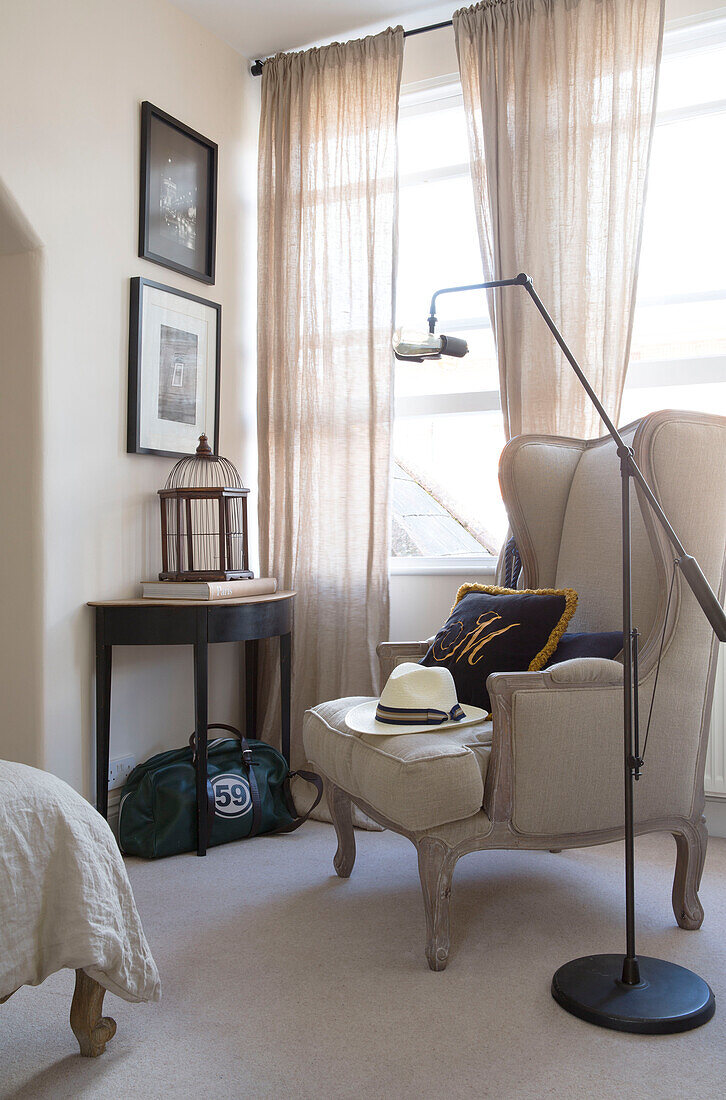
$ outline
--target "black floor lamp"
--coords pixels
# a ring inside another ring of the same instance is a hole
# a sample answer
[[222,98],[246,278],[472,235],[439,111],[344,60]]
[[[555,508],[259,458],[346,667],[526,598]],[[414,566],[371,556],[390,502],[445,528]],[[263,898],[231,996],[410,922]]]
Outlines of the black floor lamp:
[[465,340],[435,334],[437,296],[445,293],[519,286],[527,291],[617,445],[621,473],[622,535],[624,707],[623,736],[625,803],[626,954],[598,954],[575,959],[558,968],[552,980],[552,996],[570,1013],[597,1025],[627,1032],[662,1034],[689,1030],[707,1022],[715,1012],[714,996],[708,984],[692,971],[667,961],[636,954],[634,887],[634,781],[640,778],[643,763],[639,743],[637,672],[637,632],[632,625],[630,480],[637,484],[677,553],[676,563],[721,642],[726,640],[726,615],[695,559],[688,555],[635,461],[633,451],[623,440],[533,287],[532,278],[522,273],[514,278],[440,289],[432,295],[427,335],[398,330],[394,338],[394,351],[398,359],[420,362],[445,355],[460,357],[469,351]]

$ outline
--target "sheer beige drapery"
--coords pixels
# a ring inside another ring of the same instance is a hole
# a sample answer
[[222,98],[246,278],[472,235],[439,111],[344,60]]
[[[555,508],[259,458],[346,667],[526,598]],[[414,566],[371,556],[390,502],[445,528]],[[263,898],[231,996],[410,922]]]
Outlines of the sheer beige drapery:
[[[612,418],[617,422],[630,347],[647,170],[653,129],[663,21],[662,0],[492,0],[454,13],[454,25],[469,134],[472,173],[485,280],[510,277],[526,272]],[[492,292],[489,301],[498,354],[502,406],[507,437],[538,432],[588,438],[602,433],[598,416],[524,289],[515,287]]]
[[[262,574],[277,576],[281,587],[297,590],[293,651],[292,760],[298,766],[303,758],[300,734],[304,709],[321,701],[351,694],[372,695],[377,689],[376,643],[388,637],[388,575],[392,398],[392,356],[390,342],[393,316],[397,209],[396,137],[403,40],[399,27],[366,39],[273,58],[264,64],[259,154],[258,416],[260,553]],[[275,646],[264,647],[260,688],[261,736],[279,744],[279,675]]]

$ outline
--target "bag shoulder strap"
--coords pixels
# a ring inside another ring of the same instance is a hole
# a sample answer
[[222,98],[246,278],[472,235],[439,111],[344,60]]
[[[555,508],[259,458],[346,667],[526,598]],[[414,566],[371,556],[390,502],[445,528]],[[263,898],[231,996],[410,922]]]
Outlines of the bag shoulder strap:
[[261,823],[261,802],[258,784],[253,764],[253,754],[248,742],[241,734],[240,739],[242,754],[242,759],[248,770],[248,779],[253,811],[252,822],[249,837],[255,836],[259,831]]
[[[275,832],[290,832],[294,831],[307,821],[313,811],[321,801],[323,794],[323,782],[321,777],[316,773],[300,769],[290,773],[286,782],[295,777],[299,777],[313,785],[317,791],[316,798],[308,810],[304,814],[297,817],[288,825],[279,827]],[[292,804],[292,798],[288,799]]]

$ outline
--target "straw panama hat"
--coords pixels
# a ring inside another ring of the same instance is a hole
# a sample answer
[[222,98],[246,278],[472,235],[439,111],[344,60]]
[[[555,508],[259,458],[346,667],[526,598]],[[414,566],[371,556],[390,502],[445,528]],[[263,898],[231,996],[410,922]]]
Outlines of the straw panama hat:
[[458,702],[454,680],[450,671],[444,667],[430,667],[412,663],[403,663],[394,668],[378,700],[372,699],[353,708],[345,715],[345,723],[353,731],[370,735],[386,736],[427,732],[467,725],[486,720],[486,713],[483,709]]

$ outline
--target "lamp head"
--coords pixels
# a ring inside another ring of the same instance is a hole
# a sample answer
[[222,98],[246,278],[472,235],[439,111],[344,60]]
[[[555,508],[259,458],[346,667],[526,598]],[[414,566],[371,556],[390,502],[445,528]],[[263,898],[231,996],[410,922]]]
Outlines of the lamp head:
[[395,357],[400,360],[412,362],[422,362],[426,360],[437,360],[444,356],[461,358],[468,353],[468,346],[466,341],[460,338],[437,335],[433,332],[425,333],[421,331],[399,328],[394,334],[392,343]]

